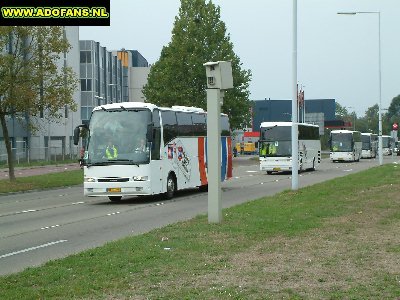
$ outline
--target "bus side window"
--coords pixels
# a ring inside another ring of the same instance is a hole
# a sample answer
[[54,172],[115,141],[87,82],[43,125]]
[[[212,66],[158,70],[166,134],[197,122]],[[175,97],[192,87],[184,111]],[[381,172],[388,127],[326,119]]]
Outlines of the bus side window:
[[206,136],[207,134],[206,125],[206,121],[205,114],[203,113],[194,113],[193,112],[192,117],[194,136]]
[[160,158],[161,135],[161,129],[160,122],[159,111],[160,110],[156,109],[153,112],[152,116],[153,130],[152,135],[153,139],[152,144],[151,159],[154,160],[159,160]]
[[175,112],[166,110],[161,112],[162,122],[163,126],[163,130],[164,146],[171,142],[173,139],[177,137],[177,121]]
[[220,120],[221,122],[221,135],[224,136],[230,136],[230,134],[229,121],[228,116],[222,115]]
[[193,132],[192,113],[188,112],[177,112],[176,115],[177,115],[178,133],[179,136],[193,136]]

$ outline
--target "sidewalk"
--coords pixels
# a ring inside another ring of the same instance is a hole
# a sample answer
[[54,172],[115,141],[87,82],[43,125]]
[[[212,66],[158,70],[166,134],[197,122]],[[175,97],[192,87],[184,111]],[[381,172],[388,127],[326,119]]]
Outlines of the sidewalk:
[[[61,172],[66,171],[76,170],[80,169],[79,163],[75,163],[55,165],[42,166],[30,167],[15,167],[14,171],[17,178],[19,177],[23,177],[53,173]],[[9,177],[8,171],[9,172],[8,168],[3,168],[1,169],[0,170],[0,180],[6,179],[10,178]]]

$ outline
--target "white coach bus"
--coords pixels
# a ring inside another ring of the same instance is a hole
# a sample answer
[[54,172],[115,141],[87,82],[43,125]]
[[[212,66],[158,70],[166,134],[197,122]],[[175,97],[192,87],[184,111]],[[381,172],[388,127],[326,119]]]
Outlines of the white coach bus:
[[382,147],[383,155],[392,155],[393,139],[391,136],[387,135],[382,135]]
[[[168,199],[172,198],[175,192],[179,189],[198,187],[206,188],[208,184],[207,177],[207,164],[206,145],[207,141],[206,112],[198,108],[177,106],[170,108],[159,107],[149,103],[128,102],[103,105],[93,109],[89,125],[81,125],[76,128],[74,134],[74,143],[79,144],[79,136],[86,136],[87,141],[83,159],[84,177],[84,196],[106,196],[112,201],[119,201],[123,196],[165,194]],[[222,150],[221,181],[232,177],[232,155],[228,116],[221,113],[221,136]]]
[[332,162],[339,161],[358,161],[361,157],[362,145],[361,138],[361,134],[359,131],[341,130],[332,130],[330,134],[330,159]]
[[362,147],[361,159],[362,158],[374,158],[377,156],[378,142],[378,138],[377,134],[367,133],[361,133]]
[[[291,139],[292,122],[262,122],[260,128],[259,154],[260,168],[261,171],[265,171],[269,174],[281,171],[292,171],[292,137]],[[299,151],[298,155],[299,161],[299,165],[298,170],[314,169],[321,163],[321,145],[319,133],[319,126],[305,123],[298,123],[298,147]]]

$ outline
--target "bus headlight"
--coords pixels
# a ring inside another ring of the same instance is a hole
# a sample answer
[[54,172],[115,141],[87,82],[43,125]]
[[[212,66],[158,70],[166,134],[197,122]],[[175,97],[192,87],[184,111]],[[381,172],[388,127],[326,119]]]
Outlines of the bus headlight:
[[95,178],[91,177],[85,177],[84,180],[84,182],[96,182],[97,180]]
[[146,181],[148,180],[148,176],[133,176],[133,180],[136,181]]

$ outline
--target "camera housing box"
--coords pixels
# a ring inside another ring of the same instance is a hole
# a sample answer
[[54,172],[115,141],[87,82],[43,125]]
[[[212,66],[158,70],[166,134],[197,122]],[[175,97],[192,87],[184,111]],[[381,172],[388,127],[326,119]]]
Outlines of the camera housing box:
[[207,87],[210,89],[219,89],[224,90],[233,88],[232,66],[230,61],[220,61],[216,62],[208,62],[203,65],[206,67]]

